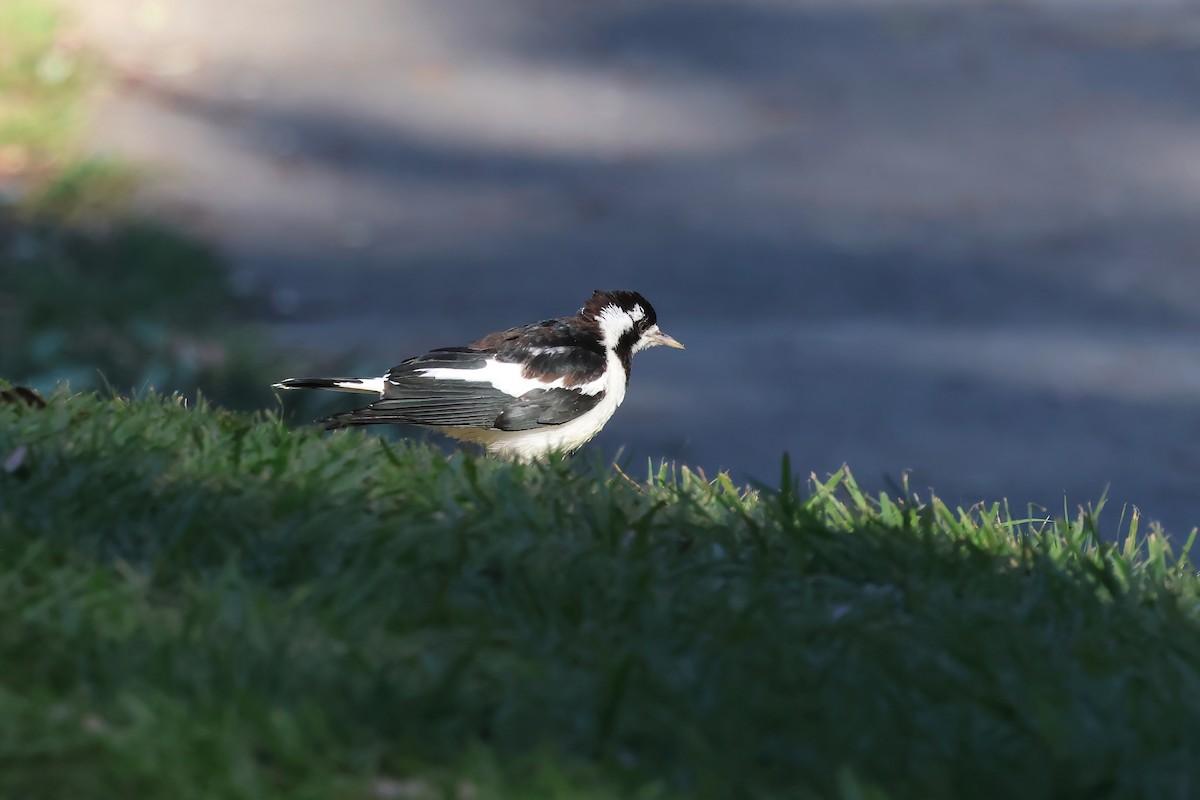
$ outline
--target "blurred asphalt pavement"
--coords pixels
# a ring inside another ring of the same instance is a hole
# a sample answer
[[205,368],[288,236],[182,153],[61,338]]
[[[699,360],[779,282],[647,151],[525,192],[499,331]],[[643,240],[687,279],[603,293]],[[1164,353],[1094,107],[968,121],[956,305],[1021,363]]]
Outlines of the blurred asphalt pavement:
[[381,369],[428,347],[465,342],[489,330],[574,311],[594,287],[638,289],[656,305],[663,328],[689,345],[686,352],[653,350],[636,358],[630,396],[599,441],[610,451],[625,443],[636,475],[647,455],[774,481],[785,448],[798,472],[826,474],[845,462],[873,489],[906,471],[953,503],[1005,497],[1058,509],[1096,499],[1111,482],[1109,522],[1130,502],[1181,535],[1200,518],[1200,5],[1162,0],[608,0],[74,0],[91,40],[117,65],[124,79],[101,103],[93,145],[149,167],[159,178],[146,199],[158,213],[216,241],[234,261],[241,284],[270,298],[269,328],[280,341],[324,351],[357,351],[353,363]]

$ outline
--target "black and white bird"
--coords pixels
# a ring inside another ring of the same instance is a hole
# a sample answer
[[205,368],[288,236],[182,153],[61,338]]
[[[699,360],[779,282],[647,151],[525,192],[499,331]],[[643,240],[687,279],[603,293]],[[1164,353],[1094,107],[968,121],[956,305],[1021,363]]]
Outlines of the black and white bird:
[[684,349],[682,344],[659,329],[653,307],[636,291],[596,291],[576,315],[542,321],[494,333],[464,347],[441,348],[404,361],[379,378],[289,378],[273,385],[279,389],[320,389],[378,395],[370,405],[321,420],[330,429],[359,425],[403,423],[430,427],[457,439],[481,445],[489,455],[518,460],[537,460],[552,452],[572,452],[593,438],[605,425],[625,398],[633,353],[658,345]]

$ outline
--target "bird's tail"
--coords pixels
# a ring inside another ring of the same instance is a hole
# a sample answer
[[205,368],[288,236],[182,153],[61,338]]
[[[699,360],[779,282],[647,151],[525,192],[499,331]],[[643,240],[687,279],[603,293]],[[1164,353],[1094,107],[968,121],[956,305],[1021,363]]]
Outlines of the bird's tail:
[[273,384],[273,388],[290,390],[295,389],[319,389],[355,393],[373,394],[378,395],[383,394],[384,384],[384,378],[289,378]]

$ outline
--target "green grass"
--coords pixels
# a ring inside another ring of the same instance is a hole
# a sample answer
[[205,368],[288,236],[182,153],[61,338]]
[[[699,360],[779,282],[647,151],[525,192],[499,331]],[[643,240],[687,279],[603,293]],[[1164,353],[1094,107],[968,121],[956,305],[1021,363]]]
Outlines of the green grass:
[[1182,548],[1126,523],[1117,541],[1087,513],[1073,520],[1018,522],[997,507],[955,511],[938,502],[864,497],[846,473],[799,492],[785,471],[780,488],[749,492],[681,470],[636,483],[584,458],[537,467],[507,465],[349,434],[288,430],[277,418],[186,407],[172,399],[111,400],[59,394],[44,411],[0,403],[0,776],[0,796],[37,798],[706,797],[939,798],[1192,798],[1200,785],[1200,580]]

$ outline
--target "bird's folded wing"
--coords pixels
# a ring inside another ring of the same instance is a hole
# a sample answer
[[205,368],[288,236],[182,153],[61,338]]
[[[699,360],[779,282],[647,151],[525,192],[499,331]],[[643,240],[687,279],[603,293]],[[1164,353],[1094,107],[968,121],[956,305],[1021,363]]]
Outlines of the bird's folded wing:
[[423,379],[414,379],[398,383],[389,383],[386,397],[355,413],[374,418],[373,421],[386,421],[425,425],[460,427],[492,427],[496,418],[518,399],[485,383]]
[[606,366],[606,358],[602,347],[595,343],[588,344],[580,340],[549,336],[539,331],[539,337],[529,337],[517,342],[503,342],[494,350],[481,350],[473,348],[446,348],[434,350],[424,355],[408,359],[392,368],[387,376],[394,381],[416,373],[444,376],[460,370],[463,378],[473,380],[497,371],[506,372],[505,367],[513,368],[526,377],[548,383],[558,380],[561,385],[572,387],[596,382],[603,376]]
[[517,398],[486,383],[458,380],[410,379],[388,385],[388,396],[364,408],[330,417],[326,422],[329,427],[391,423],[402,423],[443,427],[474,427],[516,431],[568,422],[594,407],[603,398],[603,393],[586,395],[574,390],[560,388],[534,389]]
[[[532,324],[489,335],[473,344],[468,352],[492,354],[500,363],[522,363],[525,374],[549,381],[560,379],[563,386],[572,387],[599,382],[606,368],[606,353],[603,345],[595,333],[582,329],[570,319],[555,319]],[[438,356],[445,351],[435,351],[429,356]]]
[[[560,347],[526,350],[524,360],[515,360],[516,353],[485,352],[475,348],[445,348],[406,360],[392,369],[384,380],[383,398],[364,408],[339,414],[325,420],[327,427],[392,423],[402,423],[443,427],[468,427],[518,431],[567,423],[593,408],[604,395],[604,357],[584,348]],[[546,356],[557,362],[562,371],[530,369],[530,356]],[[567,360],[574,364],[574,369],[568,368]]]
[[493,354],[463,347],[437,349],[425,354],[407,359],[391,369],[388,378],[407,376],[419,371],[434,369],[476,370],[483,369],[493,357]]
[[605,393],[585,394],[569,389],[556,388],[547,390],[535,390],[518,399],[507,408],[495,420],[494,427],[501,430],[514,431],[527,430],[546,425],[560,425],[580,417],[599,403]]

